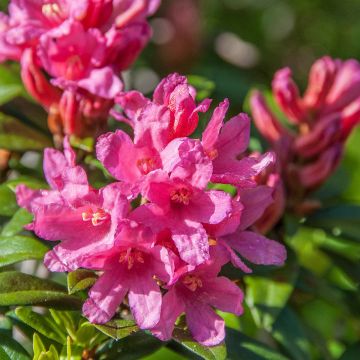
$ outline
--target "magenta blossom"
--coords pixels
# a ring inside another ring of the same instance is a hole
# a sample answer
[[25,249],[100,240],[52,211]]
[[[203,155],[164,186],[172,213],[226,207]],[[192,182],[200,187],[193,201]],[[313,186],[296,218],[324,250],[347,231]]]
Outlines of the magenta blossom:
[[[188,83],[186,78],[175,73],[163,79],[154,92],[153,101],[148,100],[141,94],[135,91],[119,95],[116,102],[124,109],[130,123],[133,127],[135,132],[135,142],[144,137],[144,133],[148,133],[158,150],[162,150],[172,139],[179,137],[188,136],[192,134],[198,125],[199,117],[198,113],[207,111],[210,105],[211,101],[208,99],[197,105],[195,101],[196,92]],[[124,117],[120,117],[119,120],[124,120]]]
[[54,247],[45,257],[45,264],[51,271],[71,271],[81,266],[82,262],[91,252],[112,247],[115,237],[118,222],[127,214],[129,207],[126,197],[122,195],[121,186],[117,184],[112,184],[98,191],[92,188],[88,183],[85,171],[80,167],[75,165],[74,153],[65,141],[65,155],[54,149],[47,149],[44,158],[44,173],[52,190],[32,190],[23,185],[19,185],[16,190],[18,203],[34,215],[34,222],[28,227],[40,237],[46,240],[53,241],[61,240],[60,244]]
[[274,162],[274,154],[268,153],[258,158],[244,156],[239,160],[239,156],[242,155],[248,146],[250,138],[250,119],[245,113],[234,117],[224,124],[224,119],[229,106],[227,98],[216,108],[210,121],[202,136],[202,143],[206,152],[213,163],[213,174],[210,181],[217,183],[229,183],[241,187],[256,186],[256,181],[254,181],[254,177],[261,173],[265,169]]
[[83,306],[83,312],[91,322],[104,323],[112,318],[126,294],[128,294],[130,308],[137,323],[142,329],[149,329],[156,325],[160,318],[162,299],[160,288],[156,281],[167,282],[171,280],[174,270],[173,260],[167,248],[155,245],[155,237],[149,228],[144,227],[133,222],[120,224],[121,229],[118,233],[114,247],[109,251],[101,253],[95,253],[86,260],[85,264],[87,268],[104,271],[102,275],[89,292],[89,298]]
[[141,190],[143,196],[149,203],[142,206],[135,210],[134,215],[136,219],[140,219],[159,230],[169,228],[172,234],[172,238],[182,259],[192,265],[200,264],[209,258],[209,248],[208,237],[202,224],[218,224],[229,215],[231,210],[231,197],[223,191],[205,190],[211,176],[212,167],[210,159],[205,155],[199,141],[187,139],[175,139],[168,146],[162,153],[163,165],[163,170],[157,170],[148,174]]
[[223,254],[221,254],[221,250],[212,251],[213,259],[199,266],[194,270],[179,276],[175,284],[169,288],[163,299],[160,322],[150,331],[156,336],[162,340],[167,340],[171,339],[176,319],[184,312],[186,316],[186,321],[190,331],[195,340],[204,345],[209,346],[213,346],[219,344],[225,338],[225,323],[223,319],[215,313],[214,308],[239,315],[243,312],[242,304],[243,294],[239,287],[225,277],[218,277],[221,268],[227,261]]

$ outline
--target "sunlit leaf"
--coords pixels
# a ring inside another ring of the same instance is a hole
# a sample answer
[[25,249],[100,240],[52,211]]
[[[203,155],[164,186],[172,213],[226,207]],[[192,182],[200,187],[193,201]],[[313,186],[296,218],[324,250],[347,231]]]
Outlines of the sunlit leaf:
[[49,250],[48,247],[43,244],[38,240],[30,237],[22,236],[12,236],[10,237],[0,236],[0,267],[4,266],[25,260],[32,259],[42,259],[46,252]]
[[68,290],[69,294],[73,294],[79,291],[85,290],[86,289],[94,284],[98,278],[96,274],[92,271],[80,269],[69,273],[67,278],[68,286]]
[[78,298],[68,294],[65,288],[51,281],[37,278],[37,277],[14,271],[0,273],[0,306],[19,305],[38,305],[63,309],[79,309],[83,302]]
[[173,333],[173,337],[174,341],[182,347],[188,352],[190,356],[195,355],[207,360],[222,360],[226,359],[227,353],[225,343],[215,346],[211,347],[207,347],[200,344],[193,339],[188,331],[183,330],[178,328],[176,328]]

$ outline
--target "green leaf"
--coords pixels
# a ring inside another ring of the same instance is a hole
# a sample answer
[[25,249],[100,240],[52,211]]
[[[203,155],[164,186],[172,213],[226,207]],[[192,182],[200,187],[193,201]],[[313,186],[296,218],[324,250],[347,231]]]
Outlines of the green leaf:
[[202,345],[198,343],[193,339],[188,331],[179,328],[175,328],[173,335],[173,340],[182,347],[183,347],[185,351],[189,353],[190,356],[195,355],[203,359],[208,360],[224,360],[227,356],[227,352],[226,347],[224,343],[213,347],[207,347]]
[[28,360],[31,358],[30,357],[26,351],[20,344],[10,337],[6,335],[7,334],[0,331],[0,359],[3,360]]
[[86,289],[94,284],[98,278],[96,274],[92,271],[79,269],[73,272],[70,272],[67,277],[68,289],[69,294],[73,294],[79,291],[85,290]]
[[38,359],[39,360],[59,360],[59,356],[57,351],[55,347],[52,344],[49,349],[49,351],[41,353]]
[[200,101],[206,98],[211,95],[215,88],[215,84],[213,81],[209,80],[204,77],[196,75],[188,75],[187,77],[189,84],[190,84],[196,88],[197,92],[196,101]]
[[34,238],[23,236],[16,236],[8,237],[0,236],[0,267],[5,266],[25,260],[32,259],[42,259],[46,252],[49,250],[48,247],[43,244],[38,240]]
[[338,360],[356,360],[359,358],[360,350],[360,341],[352,345],[348,348],[346,350]]
[[48,314],[42,315],[37,313],[33,311],[29,308],[23,307],[15,309],[15,313],[18,318],[26,324],[30,326],[39,333],[48,338],[61,344],[66,344],[66,336],[63,329],[58,326]]
[[360,215],[360,206],[350,205],[343,205],[339,206],[330,207],[319,210],[314,214],[307,219],[306,224],[307,226],[316,227],[324,230],[335,235],[339,235],[355,240],[360,241],[360,225],[359,221]]
[[37,333],[34,333],[33,338],[33,351],[34,355],[33,360],[37,360],[41,354],[42,352],[46,352],[46,350],[45,346],[42,341],[40,337]]
[[257,325],[270,331],[272,325],[287,302],[294,288],[293,284],[286,282],[281,282],[266,278],[251,276],[246,276],[244,280],[247,286],[246,291],[246,301],[252,313],[254,319]]
[[109,341],[99,348],[96,355],[100,358],[102,358],[101,355],[105,355],[107,360],[133,360],[140,359],[144,356],[152,353],[159,349],[163,344],[162,342],[151,335],[149,335],[142,331],[141,331],[119,340],[111,340]]
[[60,360],[81,360],[83,359],[82,354],[84,349],[80,347],[73,344],[71,339],[69,336],[67,339],[67,344],[63,346],[60,356]]
[[31,214],[25,209],[20,208],[14,215],[11,219],[3,228],[1,234],[3,236],[12,236],[17,234],[22,231],[23,231],[23,227],[31,222],[33,218],[32,214]]
[[96,328],[105,334],[114,339],[118,340],[127,337],[133,333],[139,331],[139,329],[135,323],[134,321],[118,319],[116,320],[112,320],[109,322],[103,325],[95,325]]
[[236,360],[240,359],[249,360],[291,360],[279,353],[265,345],[233,329],[226,328],[226,333],[226,340],[225,338],[227,349],[227,360]]
[[302,360],[311,359],[310,347],[310,343],[306,336],[303,326],[300,321],[295,312],[290,309],[289,307],[285,307],[281,312],[278,317],[274,325],[273,324],[272,334],[277,341],[287,350],[293,360]]
[[0,105],[2,105],[18,96],[23,95],[25,91],[22,84],[18,67],[6,64],[1,64],[0,67]]
[[1,148],[13,151],[21,151],[21,152],[29,150],[43,150],[45,147],[52,146],[51,142],[46,136],[27,126],[22,123],[18,120],[12,117],[0,113],[0,148]]
[[79,298],[69,295],[64,287],[48,280],[40,279],[34,276],[29,275],[14,271],[0,273],[0,306],[25,305],[37,305],[62,309],[77,309],[81,308],[82,302]]
[[6,183],[0,185],[0,215],[5,216],[11,216],[18,210],[18,206],[16,201],[16,197],[14,193]]

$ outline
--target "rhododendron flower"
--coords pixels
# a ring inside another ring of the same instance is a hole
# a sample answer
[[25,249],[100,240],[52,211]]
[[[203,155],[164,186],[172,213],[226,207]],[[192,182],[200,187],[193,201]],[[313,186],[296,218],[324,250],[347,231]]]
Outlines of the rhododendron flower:
[[[104,128],[104,123],[113,104],[114,97],[123,89],[120,72],[126,70],[135,60],[150,38],[151,30],[146,20],[149,15],[153,14],[161,1],[147,0],[134,1],[96,0],[63,1],[33,0],[11,0],[9,7],[9,16],[0,12],[0,61],[13,60],[21,62],[22,72],[22,79],[29,93],[49,111],[49,128],[58,138],[64,134],[91,135]],[[83,102],[93,102],[95,96],[98,106],[83,108]],[[70,91],[72,101],[68,101]],[[91,124],[99,122],[99,126]]]
[[234,184],[240,187],[247,186],[255,186],[256,182],[252,179],[262,171],[274,161],[273,154],[268,153],[261,157],[248,157],[238,160],[238,158],[248,147],[250,136],[250,118],[245,114],[241,114],[231,119],[224,124],[224,120],[229,104],[227,99],[216,108],[210,121],[202,136],[202,143],[205,150],[213,163],[213,174],[210,180],[213,182]]
[[[195,104],[195,92],[180,75],[174,74],[162,81],[155,92],[153,102],[138,92],[123,93],[117,98],[124,111],[116,116],[133,126],[133,137],[121,130],[99,136],[96,146],[97,158],[117,180],[98,190],[91,188],[84,169],[75,164],[75,155],[65,138],[64,153],[47,148],[44,158],[44,172],[51,190],[33,190],[21,185],[16,189],[19,205],[26,208],[34,215],[34,222],[26,227],[47,241],[60,241],[45,257],[45,263],[51,271],[71,271],[80,267],[100,272],[99,277],[83,307],[83,314],[93,323],[105,323],[111,319],[125,299],[137,324],[143,329],[148,329],[161,339],[170,340],[177,317],[185,313],[190,332],[198,342],[210,346],[218,344],[224,339],[224,321],[215,313],[214,308],[240,315],[242,311],[242,291],[233,281],[218,275],[223,265],[231,262],[245,272],[252,272],[242,259],[261,265],[282,265],[287,255],[284,246],[253,231],[256,224],[272,200],[273,189],[266,185],[259,185],[259,176],[273,167],[273,154],[247,156],[245,152],[249,141],[249,120],[243,113],[223,123],[228,104],[227,99],[217,107],[201,139],[185,137],[195,131],[199,121],[199,110],[206,111],[211,100],[199,105]],[[236,185],[236,194],[232,196],[225,191],[212,189],[214,181]],[[64,111],[73,109],[72,93],[67,89]]]
[[[277,177],[282,176],[288,194],[290,207],[296,212],[301,208],[305,208],[301,204],[309,193],[325,182],[327,178],[333,174],[341,160],[344,143],[351,131],[360,122],[360,64],[354,59],[343,61],[325,56],[315,62],[310,71],[308,87],[302,97],[291,75],[291,70],[287,68],[280,70],[275,74],[272,86],[275,100],[287,118],[294,126],[294,130],[290,130],[281,123],[267,105],[262,95],[256,91],[251,95],[251,107],[256,125],[261,133],[270,143],[274,150],[279,156],[279,170],[273,175]],[[280,205],[282,199],[280,185],[281,180],[278,180],[278,209],[285,206]]]
[[34,222],[28,227],[40,237],[46,240],[55,241],[61,240],[60,244],[55,246],[45,257],[45,265],[52,271],[72,271],[81,266],[82,261],[93,251],[95,252],[112,246],[115,236],[118,223],[127,213],[129,209],[128,201],[117,184],[112,184],[98,191],[92,188],[88,183],[85,171],[80,167],[75,165],[74,153],[65,140],[65,155],[54,149],[46,149],[44,157],[44,174],[52,190],[32,190],[23,185],[17,186],[17,198],[19,205],[30,211],[34,216]]
[[179,315],[185,313],[186,317],[186,321],[190,331],[195,340],[204,345],[211,346],[219,344],[225,338],[225,323],[223,319],[215,313],[214,308],[239,315],[243,312],[242,304],[243,294],[239,287],[225,277],[217,276],[222,267],[227,261],[219,251],[212,251],[214,258],[199,266],[195,270],[182,274],[180,273],[175,284],[171,286],[163,299],[160,322],[152,329],[152,333],[162,340],[167,340],[171,339],[172,334],[175,322]]
[[172,278],[174,270],[173,261],[169,252],[165,247],[154,245],[156,238],[149,228],[131,222],[122,224],[113,248],[109,251],[101,253],[95,253],[86,260],[84,264],[87,268],[104,271],[99,279],[89,292],[89,298],[83,306],[83,311],[90,321],[97,323],[105,323],[113,317],[119,305],[127,293],[131,311],[138,325],[143,329],[148,329],[153,327],[159,322],[162,302],[161,291],[157,281],[169,282]]
[[[198,113],[202,112],[206,112],[209,108],[211,101],[207,98],[197,105],[195,101],[196,92],[188,83],[186,77],[180,75],[175,73],[163,79],[154,91],[153,100],[146,99],[143,95],[135,91],[119,95],[116,102],[124,109],[130,123],[134,127],[135,135],[135,142],[140,138],[144,138],[144,132],[152,132],[152,127],[162,128],[163,132],[157,131],[157,139],[152,138],[155,144],[157,144],[160,150],[166,146],[172,139],[179,137],[192,135],[198,124],[199,117]],[[154,118],[154,113],[161,117],[161,122]],[[121,116],[119,120],[125,120]]]

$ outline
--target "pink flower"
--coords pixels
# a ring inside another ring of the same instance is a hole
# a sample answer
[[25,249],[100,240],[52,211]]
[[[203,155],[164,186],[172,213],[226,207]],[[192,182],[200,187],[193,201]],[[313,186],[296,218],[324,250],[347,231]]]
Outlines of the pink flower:
[[[198,113],[207,111],[211,103],[208,98],[198,105],[195,103],[195,90],[187,83],[187,79],[183,76],[175,73],[163,79],[154,91],[153,102],[145,98],[139,93],[134,91],[122,94],[117,98],[116,102],[125,109],[125,113],[129,117],[129,121],[134,128],[135,134],[135,142],[140,138],[144,138],[144,133],[147,132],[158,149],[162,150],[172,139],[185,136],[191,135],[197,127],[199,118]],[[157,120],[160,115],[162,122]]]
[[194,270],[186,273],[178,278],[175,284],[168,290],[163,299],[160,320],[156,326],[151,329],[152,333],[162,340],[167,340],[171,339],[175,322],[179,315],[185,312],[187,324],[192,335],[196,341],[206,346],[213,346],[217,345],[224,340],[225,334],[225,324],[223,319],[215,313],[214,308],[239,315],[243,312],[242,306],[243,294],[239,287],[225,277],[217,277],[222,265],[227,261],[222,260],[221,256],[213,254],[213,259],[199,266]]
[[130,208],[126,197],[122,195],[121,186],[117,184],[112,184],[98,191],[89,186],[85,171],[80,167],[75,165],[75,155],[65,140],[65,154],[53,149],[46,149],[44,157],[44,174],[52,190],[32,190],[23,185],[17,187],[17,199],[20,206],[28,209],[34,216],[34,222],[28,227],[44,240],[55,241],[61,240],[60,244],[54,247],[45,257],[45,264],[52,271],[71,271],[81,266],[83,260],[92,253],[112,247],[114,240],[118,223],[127,213]]
[[163,247],[154,244],[156,239],[151,230],[135,223],[131,222],[122,224],[113,248],[106,252],[94,254],[88,258],[84,265],[88,268],[103,271],[102,275],[89,292],[89,298],[82,307],[85,315],[91,322],[104,323],[112,318],[123,299],[127,293],[131,311],[138,325],[143,329],[149,329],[156,325],[160,318],[162,299],[160,288],[156,281],[170,281],[173,275],[173,263],[170,253]]
[[217,183],[228,183],[243,187],[255,186],[256,182],[252,179],[274,162],[274,157],[272,153],[268,153],[258,158],[252,157],[244,157],[238,160],[239,156],[242,155],[248,146],[250,137],[250,119],[245,113],[234,117],[224,124],[224,118],[228,108],[229,104],[227,99],[216,108],[210,121],[202,136],[202,142],[204,149],[211,160],[213,164],[213,174],[210,181]]
[[104,165],[109,172],[118,180],[126,182],[130,184],[135,184],[146,176],[150,172],[161,167],[161,161],[159,153],[153,148],[151,143],[147,146],[139,146],[133,143],[130,137],[123,131],[118,130],[114,133],[107,133],[98,138],[96,147],[97,153],[97,157]]
[[97,96],[110,99],[122,90],[122,83],[110,67],[99,68],[105,56],[106,47],[104,39],[99,31],[93,30],[86,31],[79,22],[68,20],[55,29],[50,31],[41,38],[38,54],[42,64],[46,71],[56,79],[54,83],[63,87],[78,86]]
[[[163,170],[157,170],[148,174],[141,190],[143,197],[150,202],[136,209],[133,214],[134,218],[155,228],[159,231],[167,228],[171,230],[173,240],[182,259],[192,265],[200,264],[209,258],[209,248],[208,237],[202,224],[216,224],[225,219],[231,210],[231,199],[229,195],[221,191],[211,190],[205,190],[211,175],[211,162],[203,152],[199,141],[187,139],[178,139],[171,142],[162,154],[163,164]],[[180,157],[174,162],[170,155],[176,151]]]

